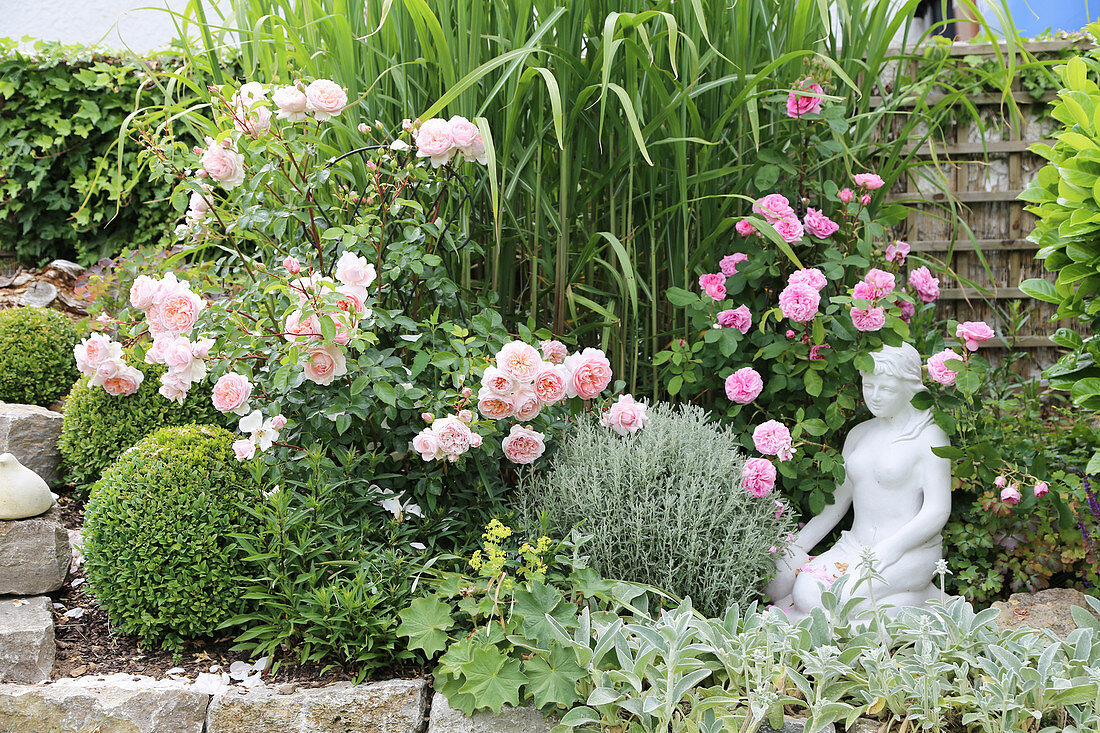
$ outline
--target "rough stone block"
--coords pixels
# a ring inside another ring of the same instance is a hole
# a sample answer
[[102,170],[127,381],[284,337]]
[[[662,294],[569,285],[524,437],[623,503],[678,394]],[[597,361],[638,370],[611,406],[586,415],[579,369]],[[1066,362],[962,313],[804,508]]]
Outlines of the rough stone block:
[[996,602],[991,605],[1001,612],[996,622],[1000,628],[1008,630],[1023,626],[1039,629],[1048,629],[1064,639],[1078,627],[1072,616],[1072,607],[1077,606],[1092,612],[1084,594],[1077,590],[1066,588],[1052,588],[1033,593],[1017,593],[1010,595],[1009,600]]
[[56,650],[53,619],[50,599],[44,596],[28,598],[0,598],[0,682],[36,683],[48,680],[55,660]]
[[499,714],[495,715],[489,712],[479,712],[471,717],[449,706],[445,696],[435,692],[432,702],[428,733],[549,733],[555,724],[535,708],[530,706],[515,708],[506,705]]
[[58,442],[62,426],[63,416],[59,413],[34,405],[0,403],[0,453],[11,452],[22,465],[38,474],[49,486],[60,485],[60,457]]
[[208,710],[206,733],[255,733],[259,731],[278,731],[282,733],[415,733],[421,729],[427,701],[427,684],[423,679],[413,680],[393,680],[354,686],[347,682],[322,688],[306,689],[284,695],[265,687],[246,689],[234,688],[215,697]]
[[34,686],[7,684],[0,685],[0,729],[8,733],[90,733],[203,733],[210,696],[190,690],[187,682],[155,681],[150,678],[125,675],[114,675],[107,677],[84,677],[77,679],[62,679],[54,683]]
[[71,549],[67,532],[60,522],[60,511],[56,506],[43,515],[28,519],[0,521],[0,595],[37,595],[51,592],[61,587],[67,576],[71,562]]

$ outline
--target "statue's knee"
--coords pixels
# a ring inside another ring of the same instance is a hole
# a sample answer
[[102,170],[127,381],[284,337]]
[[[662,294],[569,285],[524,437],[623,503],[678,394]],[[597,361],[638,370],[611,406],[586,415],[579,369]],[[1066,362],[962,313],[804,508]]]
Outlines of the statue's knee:
[[820,605],[822,588],[820,582],[810,575],[803,573],[796,578],[791,596],[795,608],[805,613]]

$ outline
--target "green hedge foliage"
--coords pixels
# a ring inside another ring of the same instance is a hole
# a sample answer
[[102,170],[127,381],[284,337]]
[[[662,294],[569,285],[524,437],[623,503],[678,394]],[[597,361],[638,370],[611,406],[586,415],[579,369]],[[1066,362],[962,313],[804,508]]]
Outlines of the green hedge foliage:
[[79,375],[76,369],[73,350],[80,339],[74,321],[62,313],[47,309],[26,307],[0,311],[0,401],[7,402],[50,406],[67,393]]
[[161,60],[122,59],[84,48],[39,43],[31,54],[16,51],[14,42],[0,38],[0,184],[0,242],[27,265],[62,258],[88,265],[122,250],[160,242],[172,229],[166,224],[174,218],[165,184],[154,184],[138,158],[138,145],[128,140],[120,164],[116,146],[124,120],[135,108],[156,102],[157,87],[151,83],[151,70],[160,70]]
[[227,425],[237,417],[228,419],[213,408],[211,398],[212,386],[206,382],[195,385],[182,405],[164,398],[158,393],[160,376],[165,370],[164,366],[147,364],[127,353],[125,357],[128,364],[135,365],[146,377],[135,394],[127,397],[112,397],[101,388],[89,386],[87,376],[80,377],[67,398],[59,447],[68,480],[79,486],[87,486],[99,479],[101,473],[125,450],[158,428],[193,423]]
[[146,643],[177,650],[185,639],[206,635],[244,608],[238,582],[245,573],[244,553],[229,535],[241,532],[247,520],[241,505],[261,501],[260,491],[246,467],[235,459],[231,445],[234,437],[221,427],[192,425],[162,428],[124,453],[92,488],[84,525],[86,568],[94,593],[116,626]]

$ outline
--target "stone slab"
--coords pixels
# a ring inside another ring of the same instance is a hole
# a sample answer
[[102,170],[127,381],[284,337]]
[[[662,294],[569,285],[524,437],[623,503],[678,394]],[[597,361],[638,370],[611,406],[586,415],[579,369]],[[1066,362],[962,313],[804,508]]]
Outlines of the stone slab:
[[76,679],[63,679],[51,684],[35,685],[0,684],[0,729],[6,733],[171,733],[203,733],[210,696],[190,690],[187,682],[155,681],[150,678],[125,675],[112,675],[107,677],[83,677]]
[[21,595],[28,596],[49,593],[61,587],[67,577],[72,557],[68,534],[60,522],[60,510],[56,506],[43,515],[28,519],[0,521],[0,595]]
[[1072,606],[1079,606],[1087,610],[1091,610],[1084,594],[1077,590],[1065,588],[1051,588],[1031,594],[1025,593],[1012,594],[1007,601],[993,602],[992,607],[998,608],[1001,612],[995,623],[1003,629],[1012,629],[1022,626],[1038,629],[1049,629],[1064,639],[1077,627],[1071,612]]
[[234,688],[216,696],[211,703],[208,711],[206,733],[257,733],[261,731],[277,731],[281,733],[418,733],[422,728],[427,700],[428,688],[425,679],[411,680],[394,680],[358,685],[344,683],[321,688],[305,689],[285,695],[266,687],[248,689]]
[[62,414],[34,405],[0,403],[0,453],[11,452],[23,466],[34,471],[51,487],[61,484],[60,457],[58,445],[63,419]]
[[434,693],[428,729],[428,733],[549,733],[555,724],[535,708],[530,706],[515,708],[505,705],[500,714],[495,715],[489,712],[478,712],[471,717],[458,710],[451,707],[442,693]]
[[50,599],[43,595],[29,598],[0,598],[0,682],[36,683],[48,681],[55,660],[56,652],[53,618]]

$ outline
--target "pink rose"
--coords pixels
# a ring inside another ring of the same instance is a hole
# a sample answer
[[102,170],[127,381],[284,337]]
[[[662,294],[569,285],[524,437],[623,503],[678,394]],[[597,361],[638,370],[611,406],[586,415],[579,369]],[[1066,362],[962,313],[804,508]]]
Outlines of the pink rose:
[[498,396],[507,396],[513,393],[517,386],[517,381],[513,376],[494,366],[489,366],[485,370],[482,376],[481,385]]
[[998,475],[994,480],[994,486],[999,489],[1005,487],[1007,480],[1004,475]]
[[474,417],[473,412],[468,409],[463,409],[458,411],[457,415],[458,419],[467,424],[469,424],[473,421]]
[[838,196],[840,201],[845,204],[850,203],[855,199],[853,191],[849,188],[845,188],[838,191]]
[[1021,493],[1019,492],[1017,484],[1013,483],[1001,491],[1000,496],[1002,502],[1013,506],[1019,503],[1022,498]]
[[122,345],[112,341],[110,337],[102,333],[97,332],[84,339],[74,349],[74,356],[78,370],[83,374],[93,375],[100,364],[109,360],[122,362],[123,354]]
[[929,357],[927,364],[928,371],[931,378],[936,382],[945,386],[950,386],[955,384],[957,372],[945,365],[945,362],[949,360],[962,360],[962,357],[951,349],[946,349]]
[[752,317],[751,313],[746,305],[742,305],[735,309],[724,310],[718,313],[717,318],[718,324],[724,327],[729,327],[737,329],[743,334],[747,333],[752,324]]
[[129,396],[135,394],[144,379],[144,374],[136,368],[125,365],[121,365],[116,374],[103,382],[103,388],[110,396]]
[[726,295],[726,287],[725,289],[726,276],[720,273],[700,275],[699,282],[700,286],[708,296],[717,301],[724,299]]
[[299,309],[287,316],[284,326],[284,336],[289,342],[319,340],[322,336],[318,317],[314,314],[303,320],[303,314]]
[[234,127],[239,131],[257,137],[270,131],[272,113],[267,106],[260,106],[250,112],[238,107],[235,111]]
[[820,302],[820,296],[817,290],[806,284],[787,285],[779,296],[779,306],[784,316],[795,322],[807,322],[812,320],[817,314]]
[[281,414],[273,416],[270,420],[270,427],[277,431],[283,429],[287,423],[287,419]]
[[545,453],[544,434],[520,425],[513,425],[509,435],[501,441],[504,454],[511,462],[519,464],[531,464]]
[[856,329],[862,332],[871,332],[878,331],[885,325],[886,319],[884,309],[880,307],[874,307],[866,309],[853,308],[851,311],[851,319]]
[[233,442],[232,446],[236,459],[241,462],[252,459],[256,453],[256,444],[248,439],[240,439]]
[[431,427],[432,432],[437,436],[441,451],[450,456],[457,456],[467,451],[470,446],[471,432],[469,426],[454,416],[449,416],[435,421]]
[[442,459],[445,455],[441,447],[439,439],[431,428],[425,428],[415,436],[412,442],[413,449],[420,454],[423,461],[429,461]]
[[831,348],[829,344],[819,344],[811,347],[808,358],[812,361],[815,360],[825,360],[825,356],[821,355],[821,351]]
[[294,275],[298,274],[301,270],[301,266],[299,260],[291,256],[289,256],[284,259],[282,264],[289,274]]
[[565,363],[566,368],[571,371],[571,376],[568,394],[577,396],[586,400],[595,398],[608,387],[613,376],[610,363],[602,351],[587,347],[583,352],[570,356]]
[[535,378],[533,386],[535,393],[542,404],[549,406],[555,404],[565,397],[569,380],[569,374],[563,366],[544,363]]
[[877,190],[883,186],[884,182],[882,178],[876,174],[870,173],[862,173],[853,175],[853,180],[856,185],[869,191]]
[[337,261],[336,278],[345,285],[368,287],[375,279],[377,275],[375,266],[367,261],[365,257],[355,255],[352,251],[345,251]]
[[325,121],[338,114],[347,106],[348,99],[346,90],[331,80],[325,79],[318,79],[308,85],[304,90],[309,110],[313,112],[316,120]]
[[821,212],[813,208],[808,208],[804,220],[805,230],[814,236],[822,239],[827,238],[839,230],[839,224],[834,222]]
[[177,335],[189,334],[193,329],[198,316],[205,304],[199,296],[189,290],[179,289],[165,297],[159,308],[160,323],[167,332]]
[[144,311],[148,309],[152,306],[160,284],[156,280],[145,275],[140,275],[131,286],[129,293],[131,306]]
[[208,146],[200,160],[200,164],[211,179],[217,181],[227,190],[231,190],[242,184],[245,176],[244,157],[233,148],[226,148],[212,139],[207,137]]
[[461,116],[453,116],[449,121],[453,143],[467,161],[475,161],[484,165],[488,162],[487,155],[480,130],[476,124]]
[[762,392],[764,385],[763,381],[759,373],[751,367],[743,367],[725,378],[725,393],[730,400],[738,404],[748,404],[755,400]]
[[515,409],[510,397],[499,395],[487,387],[482,387],[478,394],[478,410],[486,417],[490,419],[497,420],[505,419],[514,415]]
[[873,285],[865,281],[859,281],[853,289],[852,296],[854,300],[871,301],[875,300],[876,292]]
[[822,87],[812,79],[802,79],[798,83],[796,88],[789,93],[786,105],[786,110],[789,117],[799,119],[807,114],[815,114],[820,113],[824,92]]
[[368,310],[364,304],[368,295],[368,291],[366,287],[355,285],[341,285],[336,288],[337,299],[336,304],[337,308],[352,317],[348,319],[351,326],[357,325],[363,315],[366,315]]
[[448,163],[453,156],[456,149],[452,134],[451,126],[447,121],[437,118],[432,118],[422,123],[420,127],[416,132],[414,139],[417,150],[417,157],[429,157],[434,169]]
[[514,407],[514,414],[517,421],[526,422],[535,418],[541,411],[543,404],[534,389],[530,385],[526,385],[510,397]]
[[791,434],[786,426],[776,420],[769,420],[757,426],[753,433],[753,441],[757,450],[764,455],[777,455],[781,452],[791,448],[792,444]]
[[875,297],[881,297],[892,293],[896,287],[896,283],[894,274],[873,267],[865,276],[863,282],[866,282],[874,288]]
[[747,260],[748,256],[743,253],[733,253],[722,258],[720,262],[720,269],[722,274],[727,277],[737,274],[737,265],[742,262]]
[[903,265],[911,250],[910,245],[906,242],[900,240],[891,244],[886,248],[885,255],[885,259],[889,262],[897,261],[899,265]]
[[752,495],[757,498],[762,498],[768,495],[774,487],[777,475],[775,466],[765,458],[750,458],[744,462],[741,472],[741,477],[744,488]]
[[756,201],[753,206],[753,212],[764,217],[767,222],[774,225],[778,221],[784,218],[789,218],[794,217],[794,212],[789,203],[788,199],[780,194],[769,194]]
[[742,236],[748,236],[756,232],[756,230],[752,223],[746,219],[742,219],[736,223],[735,228],[738,234]]
[[346,359],[342,349],[335,345],[327,344],[310,349],[307,353],[307,360],[304,367],[305,378],[320,385],[330,385],[336,377],[344,376],[347,372]]
[[995,335],[993,329],[983,322],[971,322],[967,321],[957,325],[956,330],[956,337],[964,340],[966,348],[971,351],[976,351],[980,342],[986,341]]
[[1049,486],[1045,481],[1041,481],[1036,483],[1034,487],[1034,497],[1041,498],[1049,493]]
[[553,364],[562,364],[568,355],[568,349],[562,342],[555,340],[546,340],[540,342],[540,348],[544,359]]
[[306,120],[309,103],[306,94],[296,87],[292,86],[285,86],[275,89],[272,95],[272,100],[278,109],[277,119],[285,119],[291,122],[296,122]]
[[774,229],[780,236],[784,240],[789,243],[795,243],[801,241],[804,235],[804,229],[800,221],[793,217],[782,219],[774,223]]
[[247,377],[235,372],[231,372],[222,376],[215,384],[212,394],[212,401],[215,408],[221,413],[233,413],[244,415],[247,411],[247,403],[253,389],[253,385]]
[[788,285],[806,285],[819,292],[827,285],[827,280],[821,271],[815,268],[805,268],[791,274],[788,278]]
[[622,437],[631,434],[645,427],[649,421],[646,404],[636,402],[632,396],[624,393],[601,417],[601,425],[609,427]]
[[871,203],[871,198],[870,194],[863,194],[860,198],[860,202],[862,206],[867,206]]
[[909,323],[915,314],[915,305],[907,300],[898,300],[897,304],[901,312],[900,317],[904,322]]
[[921,301],[925,303],[932,303],[940,296],[939,284],[939,280],[932,276],[927,266],[922,266],[914,270],[910,271],[908,278],[909,285],[913,287]]
[[525,383],[532,383],[543,361],[537,349],[522,341],[515,340],[503,346],[496,356],[496,366],[500,371],[518,381]]

